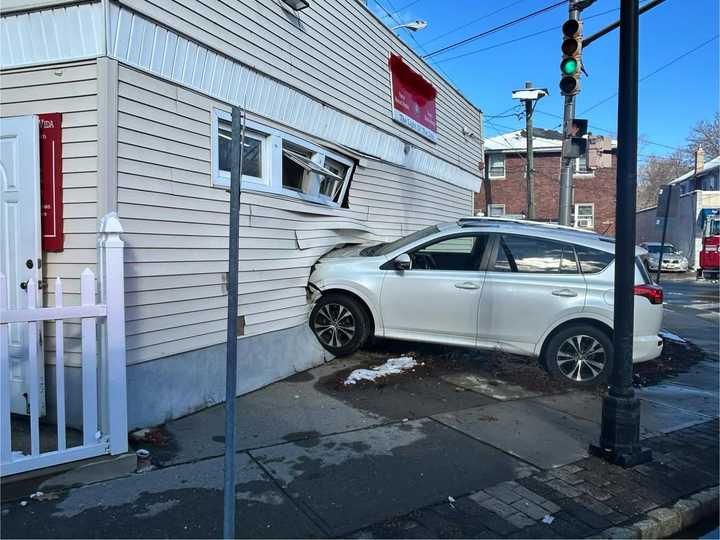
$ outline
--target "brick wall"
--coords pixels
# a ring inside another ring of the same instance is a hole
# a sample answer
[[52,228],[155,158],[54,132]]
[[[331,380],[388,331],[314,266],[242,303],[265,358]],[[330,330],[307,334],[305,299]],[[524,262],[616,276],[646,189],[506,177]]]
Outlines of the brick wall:
[[[593,203],[595,214],[595,231],[613,236],[615,232],[616,155],[612,155],[612,168],[599,169],[588,175],[574,175],[573,181],[574,191],[573,204],[584,203]],[[537,220],[548,221],[556,221],[558,216],[559,194],[560,153],[536,153],[534,161],[535,176],[534,185],[535,216]],[[527,204],[527,196],[524,155],[510,154],[506,156],[506,175],[504,179],[490,179],[492,204],[506,204],[506,214],[526,214]],[[475,210],[487,212],[487,181],[480,192],[475,195]]]

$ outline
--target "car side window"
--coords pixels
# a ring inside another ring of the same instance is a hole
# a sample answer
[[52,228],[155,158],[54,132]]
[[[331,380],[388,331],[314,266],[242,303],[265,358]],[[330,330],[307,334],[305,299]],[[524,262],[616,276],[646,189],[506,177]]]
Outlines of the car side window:
[[582,273],[598,273],[602,271],[611,263],[614,258],[614,254],[579,245],[575,245],[575,249]]
[[470,235],[449,238],[424,246],[410,253],[412,264],[412,269],[437,270],[471,271],[478,270],[487,242],[487,235]]
[[551,273],[574,274],[578,273],[578,268],[573,247],[567,244],[539,238],[510,235],[502,235],[500,238],[494,267],[494,271],[501,272],[542,273]]

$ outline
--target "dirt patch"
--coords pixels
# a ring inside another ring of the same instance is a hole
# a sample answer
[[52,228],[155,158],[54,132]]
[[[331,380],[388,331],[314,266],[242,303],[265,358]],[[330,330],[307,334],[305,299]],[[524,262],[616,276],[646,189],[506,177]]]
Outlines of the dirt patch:
[[681,343],[665,339],[662,354],[658,359],[634,365],[633,382],[635,387],[652,386],[658,384],[669,378],[675,377],[679,374],[687,372],[693,366],[706,358],[705,353],[693,343],[687,342]]

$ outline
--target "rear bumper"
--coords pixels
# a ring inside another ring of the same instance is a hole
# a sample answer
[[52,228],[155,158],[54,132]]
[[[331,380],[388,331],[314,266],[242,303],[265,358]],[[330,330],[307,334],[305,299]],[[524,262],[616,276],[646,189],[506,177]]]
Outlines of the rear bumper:
[[633,363],[639,363],[654,359],[660,356],[663,346],[662,338],[658,335],[653,335],[649,336],[636,336],[633,341]]

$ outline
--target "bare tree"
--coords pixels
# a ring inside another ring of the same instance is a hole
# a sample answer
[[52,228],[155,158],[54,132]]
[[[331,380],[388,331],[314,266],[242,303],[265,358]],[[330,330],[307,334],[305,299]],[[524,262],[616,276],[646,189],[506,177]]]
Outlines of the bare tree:
[[692,127],[687,139],[688,141],[688,149],[691,154],[699,147],[703,148],[706,160],[720,156],[720,112],[716,112],[713,121],[700,121]]
[[678,151],[667,157],[659,156],[651,156],[640,169],[638,177],[637,207],[640,209],[654,206],[657,202],[657,195],[660,188],[674,179],[688,171],[688,164],[683,159],[683,154]]

